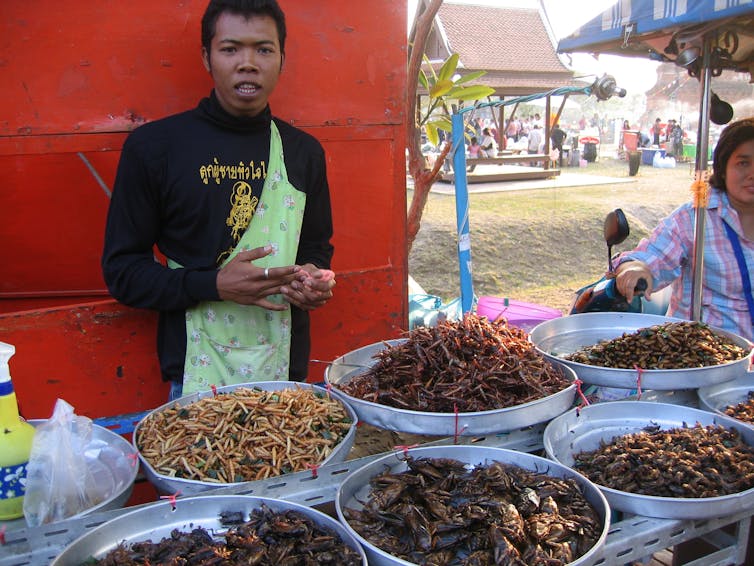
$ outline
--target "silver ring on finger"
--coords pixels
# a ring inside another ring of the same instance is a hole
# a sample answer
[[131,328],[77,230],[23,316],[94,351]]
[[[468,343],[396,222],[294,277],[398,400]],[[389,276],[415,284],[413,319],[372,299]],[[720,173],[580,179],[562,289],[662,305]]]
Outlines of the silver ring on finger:
[[269,269],[267,266],[264,270],[264,277],[265,279],[269,279]]

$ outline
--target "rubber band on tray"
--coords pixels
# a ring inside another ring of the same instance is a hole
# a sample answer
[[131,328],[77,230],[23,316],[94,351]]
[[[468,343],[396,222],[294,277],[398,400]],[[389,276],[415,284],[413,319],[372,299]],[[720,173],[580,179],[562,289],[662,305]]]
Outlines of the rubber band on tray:
[[576,407],[576,413],[578,417],[580,410],[582,407],[590,405],[590,402],[583,392],[581,386],[584,382],[578,378],[574,380],[575,385],[576,384],[578,396],[582,399],[583,403]]
[[211,390],[213,394],[213,397],[216,397],[217,395],[217,389],[216,385],[212,384],[213,385],[210,385]]
[[5,545],[6,543],[5,534],[7,529],[7,525],[3,524],[0,528],[0,545]]
[[307,463],[305,465],[306,468],[311,470],[312,474],[312,478],[316,479],[318,476],[318,470],[319,466],[317,464]]
[[178,491],[171,495],[162,495],[161,494],[160,499],[168,500],[170,503],[173,510],[177,509],[176,508],[176,504],[177,498],[181,495],[181,491],[179,489]]
[[325,388],[326,390],[328,399],[331,399],[332,385],[329,381],[325,384]]
[[454,444],[458,444],[458,438],[461,433],[468,427],[465,424],[459,431],[459,413],[458,408],[456,403],[454,403]]
[[136,453],[131,453],[127,455],[127,457],[130,462],[131,467],[135,467],[138,463],[138,454]]
[[695,178],[691,185],[692,200],[694,208],[698,209],[707,207],[709,202],[709,180],[710,174],[709,170],[699,171],[701,170],[695,170]]
[[638,366],[639,365],[634,365],[634,368],[637,372],[637,396],[638,400],[641,400],[642,392],[641,384],[642,380],[642,377],[644,369]]

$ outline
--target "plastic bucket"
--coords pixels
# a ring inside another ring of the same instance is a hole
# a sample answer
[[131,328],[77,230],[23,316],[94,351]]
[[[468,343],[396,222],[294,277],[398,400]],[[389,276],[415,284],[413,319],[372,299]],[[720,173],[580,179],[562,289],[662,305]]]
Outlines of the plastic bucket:
[[518,327],[528,332],[542,322],[563,316],[561,311],[547,306],[500,297],[482,296],[478,298],[477,309],[477,315],[486,317],[490,320],[495,320],[500,317],[505,318],[509,325]]
[[581,159],[580,149],[576,148],[573,148],[570,153],[569,158],[569,166],[578,167]]
[[642,163],[646,165],[652,166],[655,154],[662,150],[655,148],[644,148],[641,150],[642,154]]
[[623,131],[623,143],[625,150],[630,151],[635,151],[638,146],[638,141],[639,133],[634,131]]
[[588,162],[594,162],[597,157],[597,143],[589,142],[584,143],[583,158]]

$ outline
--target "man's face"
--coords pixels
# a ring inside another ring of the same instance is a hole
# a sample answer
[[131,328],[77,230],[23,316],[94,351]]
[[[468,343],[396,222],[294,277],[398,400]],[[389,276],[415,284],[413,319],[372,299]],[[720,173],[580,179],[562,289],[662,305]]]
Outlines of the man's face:
[[257,115],[267,106],[268,100],[279,79],[283,58],[280,48],[277,29],[274,19],[265,15],[252,16],[249,20],[243,16],[224,12],[218,18],[209,53],[204,48],[202,54],[205,67],[213,78],[215,91],[221,105],[227,112],[235,116],[251,117]]

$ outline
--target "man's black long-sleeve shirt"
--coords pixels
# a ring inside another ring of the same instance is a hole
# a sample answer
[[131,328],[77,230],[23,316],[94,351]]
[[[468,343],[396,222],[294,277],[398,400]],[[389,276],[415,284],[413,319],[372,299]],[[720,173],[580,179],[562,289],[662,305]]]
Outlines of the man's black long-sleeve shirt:
[[[185,310],[202,301],[219,300],[216,284],[218,266],[235,245],[232,224],[229,220],[235,184],[241,181],[251,185],[254,195],[260,196],[269,159],[270,121],[274,119],[281,136],[288,177],[293,186],[307,195],[296,262],[329,269],[333,248],[330,242],[333,229],[324,150],[314,137],[272,116],[269,108],[254,118],[238,118],[230,115],[221,108],[213,92],[194,109],[143,125],[132,132],[125,142],[118,168],[107,220],[102,265],[105,281],[112,296],[129,306],[159,310],[158,349],[163,378],[182,382],[186,343]],[[308,312],[292,307],[291,379],[303,379],[306,375],[309,353],[309,317]],[[183,267],[173,270],[155,260],[154,247]]]

